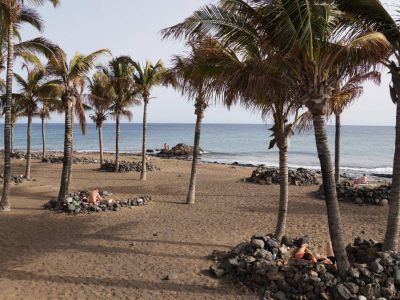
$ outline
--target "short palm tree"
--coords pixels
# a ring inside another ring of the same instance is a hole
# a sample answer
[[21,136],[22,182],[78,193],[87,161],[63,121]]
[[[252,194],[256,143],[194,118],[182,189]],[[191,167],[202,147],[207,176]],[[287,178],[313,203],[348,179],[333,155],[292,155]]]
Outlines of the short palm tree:
[[17,82],[20,87],[20,93],[14,94],[14,98],[21,104],[23,108],[24,114],[27,118],[28,122],[27,129],[27,144],[26,157],[25,178],[30,180],[31,176],[31,149],[32,129],[32,125],[33,117],[38,114],[41,101],[46,97],[50,97],[52,85],[49,86],[45,81],[46,74],[44,70],[37,67],[30,69],[27,66],[27,77],[26,79],[21,76],[17,74],[14,74],[15,78]]
[[327,138],[326,125],[326,118],[327,104],[333,89],[334,80],[333,73],[340,68],[341,72],[351,74],[358,69],[366,69],[379,62],[381,58],[387,55],[390,45],[382,34],[375,32],[360,33],[351,35],[343,33],[346,25],[345,17],[334,3],[320,1],[298,0],[287,1],[283,0],[272,1],[264,0],[221,0],[218,5],[211,5],[201,8],[181,23],[164,31],[164,36],[181,37],[187,37],[211,34],[219,39],[223,44],[227,44],[236,49],[245,49],[252,52],[256,52],[260,49],[273,53],[278,53],[284,58],[282,62],[292,71],[288,74],[301,90],[302,97],[298,99],[300,103],[305,105],[312,115],[317,149],[321,167],[330,234],[340,274],[345,275],[349,266],[348,258],[346,254],[342,226],[331,157]]
[[363,72],[355,75],[349,78],[339,78],[343,76],[339,73],[337,80],[336,87],[331,98],[330,97],[328,113],[335,115],[335,180],[336,184],[340,183],[340,164],[341,142],[341,116],[344,110],[354,102],[363,92],[363,83],[368,80],[370,80],[377,84],[380,84],[381,78],[380,72],[376,71],[369,72]]
[[104,74],[107,78],[109,86],[106,91],[110,104],[109,108],[111,115],[116,121],[116,132],[115,155],[115,172],[119,172],[119,151],[120,129],[120,122],[121,118],[127,118],[130,122],[134,116],[130,110],[131,107],[140,103],[137,98],[138,94],[132,79],[133,67],[128,62],[129,58],[125,56],[112,59],[108,64],[108,66],[98,67]]
[[191,99],[195,99],[195,111],[196,119],[194,139],[193,153],[191,174],[188,194],[186,200],[187,204],[195,204],[196,188],[197,168],[200,149],[201,126],[204,117],[205,111],[209,104],[207,93],[210,85],[207,76],[207,66],[208,62],[205,54],[211,42],[206,40],[204,41],[192,41],[188,43],[191,48],[191,53],[187,56],[177,56],[173,57],[173,66],[169,71],[172,75],[174,79],[173,82],[174,87],[180,90],[183,94],[187,94]]
[[393,166],[393,171],[392,186],[389,204],[389,213],[383,250],[389,250],[396,251],[399,245],[400,227],[400,8],[397,12],[397,15],[389,13],[379,0],[355,0],[349,1],[341,0],[337,0],[340,9],[353,16],[353,26],[356,31],[363,30],[366,28],[372,28],[377,31],[383,33],[389,41],[392,47],[392,57],[384,59],[383,63],[390,71],[392,78],[392,83],[390,89],[392,100],[397,107],[396,112],[396,129],[395,150]]
[[[13,73],[15,54],[14,40],[16,35],[18,36],[18,32],[16,29],[23,24],[28,24],[41,31],[43,27],[42,21],[36,11],[26,6],[27,3],[36,6],[40,5],[48,1],[40,0],[30,0],[26,1],[20,0],[0,0],[1,19],[0,17],[1,26],[4,30],[3,38],[7,45],[7,64],[6,87],[5,115],[4,136],[4,148],[5,152],[4,165],[3,191],[1,201],[1,210],[6,211],[10,211],[9,191],[11,176],[11,111],[12,101],[13,79]],[[49,0],[55,7],[59,4],[59,0]],[[4,48],[2,44],[0,48]]]
[[41,126],[42,148],[42,158],[46,158],[46,138],[45,123],[46,121],[51,119],[51,113],[55,112],[59,113],[63,113],[63,109],[61,101],[56,100],[56,101],[42,99],[41,104],[36,115],[40,118],[41,122]]
[[142,163],[141,180],[147,180],[147,158],[146,154],[147,150],[146,144],[147,138],[147,112],[151,94],[153,88],[160,85],[165,84],[165,78],[167,71],[163,64],[161,60],[154,64],[148,61],[143,66],[137,62],[131,61],[132,66],[134,67],[133,78],[136,87],[138,92],[141,96],[144,105],[143,118],[143,127],[142,150]]
[[60,204],[64,203],[69,190],[70,181],[71,175],[73,147],[73,117],[74,111],[78,118],[82,132],[85,133],[86,120],[85,119],[85,108],[83,102],[83,90],[85,86],[85,80],[89,71],[95,67],[96,60],[103,55],[110,52],[106,49],[99,50],[87,55],[76,53],[69,62],[65,53],[60,48],[49,60],[47,67],[49,74],[55,79],[47,84],[57,86],[61,95],[65,117],[64,155],[63,164],[58,202]]
[[[11,120],[10,141],[11,145],[10,146],[11,156],[14,152],[14,144],[15,146],[14,139],[14,131],[16,124],[18,120],[19,119],[25,116],[24,111],[24,106],[22,102],[17,100],[18,99],[13,98],[12,104],[11,107]],[[3,110],[3,116],[4,114],[4,108]]]
[[88,79],[89,85],[88,83],[89,91],[88,98],[89,106],[93,109],[93,113],[90,117],[96,125],[96,129],[98,130],[99,138],[100,164],[100,168],[104,165],[103,144],[103,126],[104,122],[108,119],[109,115],[109,110],[111,103],[112,95],[110,95],[111,86],[105,74],[99,71],[93,75],[92,79]]

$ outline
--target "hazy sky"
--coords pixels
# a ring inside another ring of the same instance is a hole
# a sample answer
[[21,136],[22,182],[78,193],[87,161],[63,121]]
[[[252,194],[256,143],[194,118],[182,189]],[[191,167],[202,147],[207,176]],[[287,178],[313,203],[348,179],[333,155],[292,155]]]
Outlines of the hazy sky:
[[[118,0],[109,1],[103,0],[63,0],[60,8],[54,9],[49,5],[40,9],[40,13],[45,21],[46,25],[44,36],[57,43],[71,56],[77,51],[87,53],[102,48],[109,48],[114,56],[129,54],[135,59],[143,62],[148,59],[154,61],[161,59],[168,65],[171,56],[184,51],[183,41],[170,41],[162,40],[159,31],[164,28],[175,24],[182,20],[199,7],[212,2],[212,0]],[[343,123],[349,125],[395,125],[395,108],[390,99],[388,88],[390,78],[384,69],[384,78],[380,87],[366,83],[364,94],[355,105],[346,111],[343,116]],[[160,123],[194,123],[194,105],[172,89],[159,88],[154,90],[153,95],[156,99],[152,100],[149,109],[149,121]],[[205,122],[210,123],[262,123],[260,116],[247,112],[240,108],[235,108],[229,111],[221,107],[210,107],[206,113]],[[134,122],[141,122],[142,107],[135,107],[134,112]],[[39,35],[27,27],[24,31],[24,38],[29,38]],[[54,116],[53,122],[62,122],[62,117]],[[398,0],[388,0],[385,3],[391,6]]]

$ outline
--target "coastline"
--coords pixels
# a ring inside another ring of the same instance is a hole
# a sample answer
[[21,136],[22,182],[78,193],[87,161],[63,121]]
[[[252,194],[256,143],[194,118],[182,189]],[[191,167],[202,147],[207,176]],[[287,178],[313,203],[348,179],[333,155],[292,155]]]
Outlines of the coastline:
[[[345,168],[341,168],[341,175],[345,178],[355,179],[361,176],[365,173],[373,180],[387,182],[391,182],[392,174],[384,172],[380,173],[375,171],[370,171],[360,168]],[[213,164],[226,166],[230,166],[252,168],[252,169],[260,167],[271,168],[278,168],[277,164],[266,164],[242,163],[237,161],[231,162],[226,162],[210,159],[204,159],[204,155],[201,155],[199,161],[202,164]],[[161,157],[157,156],[159,149],[148,149],[147,157],[151,158],[170,159],[174,160],[191,161],[191,156],[181,156]],[[80,150],[78,151],[73,151],[73,155],[76,157],[82,156],[86,158],[90,158],[97,161],[99,159],[93,156],[99,156],[99,151],[93,150]],[[318,173],[320,172],[320,168],[307,166],[295,165],[297,166],[289,165],[289,170],[305,169],[314,171]],[[128,152],[124,151],[119,153],[121,157],[128,157],[141,158],[141,152]],[[55,150],[50,150],[45,153],[52,155],[59,156],[63,156],[63,151]],[[33,159],[41,157],[41,151],[32,151]],[[24,151],[15,148],[14,153],[24,155]],[[104,154],[110,156],[111,160],[114,152],[110,151],[104,151]],[[2,155],[2,150],[0,150],[0,155]]]

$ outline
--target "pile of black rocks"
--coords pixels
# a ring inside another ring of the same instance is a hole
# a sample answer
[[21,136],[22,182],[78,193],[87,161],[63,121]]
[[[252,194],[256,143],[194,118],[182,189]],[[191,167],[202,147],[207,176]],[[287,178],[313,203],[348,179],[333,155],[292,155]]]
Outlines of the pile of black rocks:
[[[278,168],[272,168],[264,166],[259,166],[253,172],[250,178],[246,178],[245,181],[248,182],[267,185],[279,184],[280,181],[279,177],[280,173]],[[297,186],[306,186],[319,185],[320,183],[318,178],[318,174],[314,171],[302,168],[296,169],[289,169],[288,173],[289,177],[289,184]]]
[[[120,161],[119,164],[119,168],[118,172],[122,173],[135,172],[141,172],[142,170],[142,164],[143,163],[139,162]],[[103,164],[101,168],[101,171],[106,172],[115,172],[115,161],[110,160],[106,160]],[[153,172],[162,170],[159,167],[153,164],[148,162],[147,165],[147,171]]]
[[[11,158],[14,159],[21,160],[25,160],[26,158],[26,152],[18,151],[13,151],[11,154]],[[42,157],[42,155],[40,153],[36,152],[32,152],[31,154],[31,158],[34,159],[41,159]],[[0,150],[0,156],[3,157],[4,157],[4,150]]]
[[[39,160],[44,163],[57,164],[62,164],[63,162],[63,156],[58,155],[54,153],[50,154],[50,153],[44,157],[43,157],[41,153],[37,152],[32,152],[31,155],[31,159]],[[100,162],[96,159],[88,157],[73,157],[73,164],[95,164]],[[26,160],[26,152],[16,151],[11,154],[11,158],[14,159],[22,160]],[[0,156],[4,156],[4,150],[0,150]]]
[[261,293],[261,299],[274,300],[297,299],[295,300],[322,299],[347,300],[351,299],[360,300],[377,300],[400,299],[400,254],[393,252],[382,252],[382,244],[375,241],[356,239],[347,249],[351,265],[346,277],[341,278],[333,265],[321,263],[313,263],[306,260],[293,258],[301,239],[293,240],[285,237],[280,244],[269,235],[266,236],[253,236],[250,242],[240,244],[228,252],[213,252],[213,258],[216,262],[210,267],[210,271],[217,277],[225,276],[234,281],[243,285],[249,289]]
[[[386,184],[378,186],[362,185],[353,186],[350,181],[343,181],[337,185],[337,193],[339,201],[343,201],[355,203],[361,205],[375,205],[386,206],[389,200],[391,191],[391,184]],[[321,197],[324,197],[324,190],[322,184],[317,194]]]
[[[11,178],[11,182],[15,184],[20,184],[26,181],[31,181],[29,180],[27,180],[25,176],[23,175],[12,175]],[[4,174],[0,174],[0,182],[3,182],[4,178]]]
[[[148,195],[136,198],[130,198],[116,201],[104,200],[98,205],[88,204],[89,191],[82,191],[80,192],[74,192],[70,193],[65,202],[60,207],[56,199],[51,200],[43,206],[43,208],[62,213],[75,214],[85,214],[99,212],[113,211],[117,211],[123,208],[130,208],[134,206],[140,206],[147,205],[152,199],[152,197]],[[106,191],[101,191],[100,194],[102,197],[106,197],[112,195]]]
[[[53,154],[49,155],[45,156],[47,157],[41,158],[41,161],[44,163],[57,164],[62,164],[64,159],[64,157],[63,156],[59,156]],[[75,164],[96,164],[100,162],[97,159],[85,157],[73,157],[72,161],[74,165]]]
[[[187,157],[193,155],[194,147],[186,144],[181,143],[179,144],[178,144],[171,149],[170,150],[166,150],[162,149],[157,155],[159,157],[167,158],[180,157]],[[200,149],[200,153],[204,152],[202,151],[204,150]]]

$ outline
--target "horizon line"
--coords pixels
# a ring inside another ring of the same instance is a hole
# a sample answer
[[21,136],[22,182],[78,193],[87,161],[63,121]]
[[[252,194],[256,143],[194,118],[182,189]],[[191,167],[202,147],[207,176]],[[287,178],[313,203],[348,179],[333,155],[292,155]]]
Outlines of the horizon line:
[[[263,126],[267,125],[268,126],[273,124],[271,123],[222,123],[204,122],[206,123],[202,123],[202,125],[263,125]],[[367,127],[390,127],[394,128],[396,126],[392,125],[379,125],[347,124],[343,124],[340,126]],[[195,123],[182,123],[176,122],[178,123],[170,122],[150,122],[146,124],[161,125],[195,125]],[[122,122],[119,124],[131,124],[141,125],[144,123],[136,122]],[[63,125],[66,123],[62,122],[47,122],[46,125],[48,124]],[[16,123],[16,125],[25,125],[28,123],[26,122],[18,122],[20,123]],[[115,125],[115,123],[111,122],[106,122],[108,123],[104,123],[104,125]],[[335,124],[330,124],[328,123],[325,125],[330,126],[335,126]],[[88,123],[85,125],[91,125],[95,126],[95,124],[93,123]],[[42,124],[39,122],[34,122],[31,124]],[[79,123],[75,122],[74,121],[74,125],[79,125]],[[4,122],[0,122],[0,125],[4,125]]]

